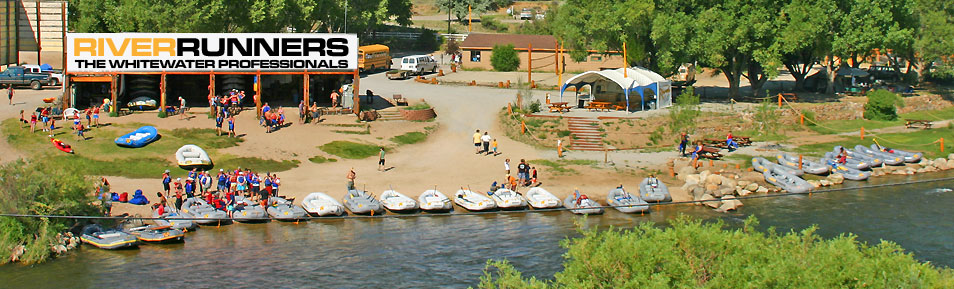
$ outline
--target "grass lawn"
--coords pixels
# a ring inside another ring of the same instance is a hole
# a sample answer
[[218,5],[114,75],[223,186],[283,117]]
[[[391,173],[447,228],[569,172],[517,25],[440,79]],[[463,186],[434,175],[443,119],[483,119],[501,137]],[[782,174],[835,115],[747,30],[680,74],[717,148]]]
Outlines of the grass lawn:
[[379,147],[374,145],[357,143],[348,141],[332,141],[332,142],[319,146],[319,149],[328,153],[342,158],[351,159],[362,159],[377,155],[379,151]]
[[946,119],[954,119],[954,106],[946,109],[925,111],[919,111],[901,114],[898,116],[898,120],[892,121],[881,121],[861,119],[849,120],[836,120],[819,122],[822,126],[807,126],[811,129],[822,134],[834,134],[857,131],[862,127],[868,130],[894,126],[900,126],[905,124],[904,119],[915,119],[936,121]]
[[309,162],[310,161],[317,164],[329,162],[336,162],[339,160],[332,158],[328,158],[321,156],[315,156],[311,158],[309,158]]
[[[568,166],[595,166],[600,162],[593,160],[574,160],[562,159],[555,161],[548,160],[544,159],[538,159],[536,160],[529,160],[526,162],[532,165],[543,166],[549,167],[552,171],[558,174],[562,174],[577,173],[577,171]],[[514,163],[510,163],[514,168],[519,162]]]
[[77,139],[68,128],[58,128],[55,136],[73,147],[76,153],[72,155],[65,154],[55,149],[44,132],[38,131],[32,135],[27,128],[22,128],[17,119],[9,119],[0,123],[0,128],[10,144],[30,157],[45,157],[63,165],[78,167],[89,175],[102,175],[121,176],[135,178],[158,177],[164,170],[178,168],[173,158],[177,149],[186,144],[194,144],[201,147],[209,153],[216,168],[229,168],[240,167],[273,172],[288,170],[298,165],[298,160],[286,161],[265,160],[257,158],[241,157],[217,152],[220,149],[237,146],[243,139],[216,136],[213,129],[189,129],[159,130],[160,139],[142,148],[126,148],[117,146],[113,141],[117,137],[144,125],[140,123],[118,124],[97,128],[91,128],[86,135],[89,139],[84,141]]
[[[954,152],[954,145],[950,144],[952,140],[945,139],[945,145],[943,154],[940,150],[940,145],[937,143],[932,143],[942,137],[951,138],[954,136],[954,128],[948,127],[937,128],[904,133],[880,134],[874,137],[881,145],[892,148],[913,152],[923,152],[927,158],[931,158],[946,157],[947,154]],[[857,137],[846,137],[839,141],[813,144],[800,146],[796,151],[808,155],[818,156],[822,155],[826,152],[832,150],[835,145],[841,145],[851,149],[858,144],[869,146],[875,142],[870,136],[863,140]]]
[[395,143],[404,145],[405,144],[413,144],[417,143],[422,142],[427,139],[427,134],[420,132],[409,132],[404,134],[393,137],[390,140]]

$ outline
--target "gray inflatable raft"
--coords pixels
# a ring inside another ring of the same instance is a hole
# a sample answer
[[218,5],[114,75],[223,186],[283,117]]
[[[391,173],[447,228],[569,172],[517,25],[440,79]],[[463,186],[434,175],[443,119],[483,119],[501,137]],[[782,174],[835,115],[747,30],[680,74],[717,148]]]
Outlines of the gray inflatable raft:
[[657,179],[653,183],[650,178],[644,178],[639,185],[639,196],[641,200],[648,202],[670,202],[672,199],[670,194],[666,185]]
[[869,164],[869,168],[877,167],[882,165],[883,161],[881,158],[867,154],[862,153],[845,148],[841,146],[835,146],[832,152],[836,156],[839,154],[841,149],[844,148],[847,154],[849,159],[858,159],[859,161],[863,161]]
[[269,205],[267,209],[267,212],[270,217],[281,221],[298,221],[303,219],[308,214],[304,209],[283,198],[277,197],[271,197],[269,200]]
[[649,212],[649,204],[643,200],[638,196],[633,196],[621,188],[617,188],[608,192],[606,198],[608,205],[612,206],[619,211],[625,213]]
[[[154,210],[153,215],[154,218],[161,218],[159,219],[155,219],[154,222],[157,226],[167,226],[172,228],[187,231],[196,229],[199,225],[190,219],[194,216],[174,212],[166,213],[161,216],[157,215]],[[182,218],[184,219],[177,219]]]
[[169,226],[146,226],[129,229],[129,233],[135,235],[139,241],[151,243],[171,243],[184,242],[184,237],[185,233],[181,230],[173,228]]
[[790,193],[806,193],[814,187],[803,179],[799,177],[780,170],[777,167],[772,169],[763,171],[763,175],[766,181]]
[[242,196],[235,196],[235,204],[232,213],[232,219],[238,222],[247,223],[259,223],[268,222],[269,220],[268,216],[264,208],[257,202],[253,202],[249,199]]
[[195,219],[195,222],[201,225],[222,225],[231,223],[227,213],[224,211],[216,209],[203,200],[196,197],[188,198],[184,201],[180,214],[184,217],[190,216]]
[[923,155],[922,153],[910,152],[894,149],[882,147],[876,144],[869,145],[871,149],[895,156],[899,156],[903,158],[905,162],[914,163],[920,161]]
[[845,179],[858,181],[865,180],[870,176],[870,172],[861,171],[838,163],[832,159],[823,159],[830,166],[832,174],[836,173],[841,174]]
[[109,249],[107,250],[126,248],[138,247],[138,240],[136,236],[119,230],[109,229],[105,229],[95,223],[84,227],[83,232],[80,238],[83,242],[101,249]]
[[[861,170],[869,168],[870,163],[860,159],[854,158],[849,157],[843,165],[847,167],[852,169]],[[827,160],[833,160],[837,161],[838,158],[836,153],[832,152],[826,152],[822,160],[823,162],[827,163]]]
[[563,202],[565,208],[569,208],[572,213],[577,214],[582,214],[586,215],[595,214],[602,214],[604,211],[600,204],[593,200],[588,198],[580,201],[579,205],[577,204],[576,199],[576,194],[570,194]]
[[384,209],[383,205],[369,193],[361,190],[349,190],[347,194],[345,195],[343,205],[354,214],[371,214],[371,215],[383,213]]
[[779,171],[779,172],[796,176],[800,176],[804,173],[802,170],[794,169],[782,166],[761,157],[754,157],[752,160],[753,169],[760,172],[775,170]]
[[903,157],[878,150],[873,150],[867,147],[860,145],[856,145],[855,151],[874,156],[876,156],[882,159],[884,164],[889,165],[903,165],[905,161]]
[[[820,163],[814,162],[803,157],[801,161],[801,167],[800,169],[806,173],[812,174],[819,175],[827,174],[829,171],[829,167]],[[787,154],[781,153],[776,156],[778,164],[782,166],[795,170],[799,169],[799,161],[797,157],[791,156]]]

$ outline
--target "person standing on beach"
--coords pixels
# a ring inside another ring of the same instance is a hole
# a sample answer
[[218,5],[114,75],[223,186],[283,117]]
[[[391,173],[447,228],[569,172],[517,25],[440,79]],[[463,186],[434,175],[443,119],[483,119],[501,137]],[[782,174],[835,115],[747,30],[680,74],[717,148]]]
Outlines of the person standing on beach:
[[12,105],[12,99],[14,95],[14,91],[13,84],[9,84],[8,87],[8,95],[9,105]]
[[521,159],[520,162],[517,167],[518,169],[518,180],[520,185],[526,184],[527,180],[528,180],[529,166],[526,162],[525,159]]
[[479,154],[481,151],[481,138],[480,131],[479,129],[474,133],[473,138],[474,145],[476,149],[476,154]]
[[93,116],[93,126],[96,127],[97,127],[101,124],[99,123],[100,111],[101,111],[100,106],[95,106],[93,109],[92,114],[93,112],[92,118]]
[[216,121],[216,130],[217,136],[221,136],[223,121],[224,123],[224,118],[222,113],[217,113],[215,123]]
[[511,171],[509,161],[510,161],[509,157],[507,160],[506,158],[504,164],[506,175],[509,176]]
[[490,141],[493,139],[489,136],[489,132],[485,132],[483,136],[481,137],[481,141],[483,146],[483,150],[486,154],[490,154]]
[[92,125],[92,108],[88,108],[84,110],[84,112],[87,122],[87,127]]
[[349,172],[346,176],[347,180],[347,189],[350,190],[354,190],[355,186],[354,187],[354,183],[356,176],[356,174],[353,167],[352,167]]
[[165,195],[166,196],[168,196],[170,192],[170,186],[171,180],[170,171],[166,169],[162,176],[162,182]]
[[230,116],[228,121],[229,127],[229,134],[228,132],[229,137],[236,137],[236,135],[234,129],[234,116]]
[[498,155],[498,144],[496,139],[494,138],[491,143],[492,151],[493,149],[493,154],[494,156]]
[[378,165],[379,163],[379,171],[383,171],[385,168],[385,155],[386,153],[383,147],[380,147],[379,154],[379,160]]

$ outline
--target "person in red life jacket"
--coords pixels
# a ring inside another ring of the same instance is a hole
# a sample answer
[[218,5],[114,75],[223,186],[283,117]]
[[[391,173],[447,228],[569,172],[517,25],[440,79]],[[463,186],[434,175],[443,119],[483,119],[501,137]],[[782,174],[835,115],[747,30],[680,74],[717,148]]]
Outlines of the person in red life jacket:
[[848,155],[846,150],[842,147],[838,155],[838,163],[842,164],[846,164]]
[[729,152],[732,152],[738,148],[738,144],[734,141],[733,136],[731,132],[730,131],[727,135],[726,140],[726,144],[728,148]]
[[92,111],[93,125],[95,127],[97,127],[101,124],[99,123],[100,111],[101,110],[100,106],[95,106]]

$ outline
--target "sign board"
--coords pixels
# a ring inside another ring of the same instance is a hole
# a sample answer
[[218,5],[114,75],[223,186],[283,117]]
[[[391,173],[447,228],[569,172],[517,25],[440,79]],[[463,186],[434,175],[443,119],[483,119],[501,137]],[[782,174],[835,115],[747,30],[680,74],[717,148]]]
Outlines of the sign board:
[[210,71],[249,72],[344,70],[357,70],[358,40],[355,34],[248,33],[67,33],[67,73],[121,72],[206,72]]

